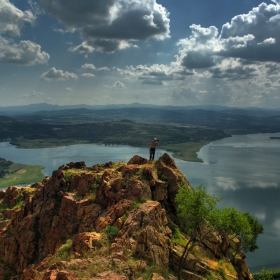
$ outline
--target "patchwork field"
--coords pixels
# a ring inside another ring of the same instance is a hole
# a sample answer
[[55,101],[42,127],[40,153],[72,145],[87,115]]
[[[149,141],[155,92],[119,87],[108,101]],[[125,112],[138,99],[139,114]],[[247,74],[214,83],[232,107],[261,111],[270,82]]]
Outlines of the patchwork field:
[[5,187],[12,185],[22,184],[26,184],[39,181],[41,182],[44,178],[44,176],[41,171],[44,167],[45,166],[31,165],[21,164],[13,163],[13,164],[9,166],[5,173],[7,173],[1,178],[0,179],[0,188]]

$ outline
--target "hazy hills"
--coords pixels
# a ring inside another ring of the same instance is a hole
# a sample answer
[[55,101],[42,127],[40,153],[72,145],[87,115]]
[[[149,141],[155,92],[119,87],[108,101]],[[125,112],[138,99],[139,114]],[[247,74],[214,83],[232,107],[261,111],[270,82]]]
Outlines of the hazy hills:
[[61,106],[46,104],[33,104],[28,106],[10,107],[0,107],[0,140],[4,141],[9,140],[14,144],[23,147],[47,147],[55,145],[82,143],[96,143],[138,146],[146,146],[155,135],[161,140],[161,145],[172,145],[180,143],[185,143],[205,141],[209,142],[235,134],[272,133],[280,132],[280,111],[257,108],[249,108],[243,109],[218,106],[186,107],[163,107],[151,105],[134,104],[126,105],[91,106],[79,107],[84,105],[68,106]]
[[252,107],[248,108],[234,108],[219,106],[190,106],[184,107],[164,106],[146,105],[136,103],[127,105],[118,105],[90,106],[86,105],[64,106],[52,105],[44,103],[40,104],[34,104],[25,106],[7,107],[0,107],[0,114],[27,121],[48,124],[78,124],[96,122],[123,120],[127,120],[145,123],[174,124],[186,126],[189,125],[201,126],[224,130],[232,134],[246,133],[273,132],[279,132],[280,128],[280,110],[272,110]]
[[26,114],[43,111],[55,111],[76,109],[80,109],[82,108],[92,110],[118,109],[131,108],[149,108],[163,110],[181,111],[190,110],[196,110],[200,109],[203,110],[220,112],[228,114],[239,115],[245,115],[255,117],[267,117],[276,115],[280,115],[280,109],[269,109],[254,107],[240,108],[215,105],[186,106],[161,106],[150,104],[142,104],[138,103],[126,104],[97,105],[88,105],[84,104],[74,105],[68,105],[62,106],[43,103],[38,104],[33,104],[21,106],[0,106],[0,115],[15,115]]

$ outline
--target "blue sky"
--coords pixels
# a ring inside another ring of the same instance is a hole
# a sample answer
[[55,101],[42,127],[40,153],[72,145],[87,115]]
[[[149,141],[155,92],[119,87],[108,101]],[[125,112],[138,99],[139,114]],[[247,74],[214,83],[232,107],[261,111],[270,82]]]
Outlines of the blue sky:
[[104,104],[137,103],[164,105],[199,105],[210,104],[240,107],[255,107],[280,108],[280,0],[263,1],[249,0],[93,0],[0,0],[0,106],[24,105],[44,102],[60,105],[83,104],[95,105]]

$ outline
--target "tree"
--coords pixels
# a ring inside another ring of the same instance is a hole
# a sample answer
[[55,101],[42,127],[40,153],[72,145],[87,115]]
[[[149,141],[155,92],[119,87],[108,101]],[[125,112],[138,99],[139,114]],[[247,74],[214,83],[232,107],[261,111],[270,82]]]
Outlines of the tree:
[[246,253],[248,252],[252,252],[258,249],[257,243],[257,239],[259,234],[263,233],[264,229],[262,224],[255,218],[248,213],[243,212],[239,211],[232,207],[225,207],[225,208],[217,210],[215,226],[217,231],[222,235],[225,235],[229,236],[231,240],[237,237],[240,239],[240,243],[238,244],[234,250],[233,259],[238,253],[242,251]]
[[179,188],[176,198],[176,202],[178,203],[178,216],[180,219],[181,226],[183,230],[189,237],[189,239],[185,247],[182,255],[179,262],[178,269],[178,279],[181,279],[181,272],[183,261],[187,259],[190,252],[195,245],[202,242],[213,230],[213,222],[217,213],[215,210],[216,208],[216,204],[221,200],[215,196],[207,194],[205,190],[205,187],[201,185],[195,188],[191,188],[184,185]]
[[264,267],[261,272],[260,271],[259,278],[257,279],[262,280],[272,280],[274,279],[273,274],[273,272],[269,269],[267,269]]
[[181,272],[183,261],[187,259],[191,251],[196,244],[201,244],[206,240],[215,232],[223,236],[228,236],[232,239],[237,237],[241,240],[234,249],[232,261],[238,253],[242,251],[247,252],[252,252],[258,248],[257,243],[257,239],[259,234],[263,233],[263,228],[262,224],[248,213],[241,212],[232,207],[226,207],[222,209],[217,209],[216,204],[222,200],[214,195],[207,194],[204,186],[200,186],[193,188],[182,185],[179,189],[175,199],[178,204],[177,213],[183,230],[189,237],[189,238],[179,262],[178,269],[178,279],[181,280]]

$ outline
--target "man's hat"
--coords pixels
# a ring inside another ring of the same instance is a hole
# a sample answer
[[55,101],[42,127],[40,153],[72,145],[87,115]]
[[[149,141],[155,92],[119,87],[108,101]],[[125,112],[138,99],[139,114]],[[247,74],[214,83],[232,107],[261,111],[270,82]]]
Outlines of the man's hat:
[[157,138],[154,138],[154,140],[157,140]]

